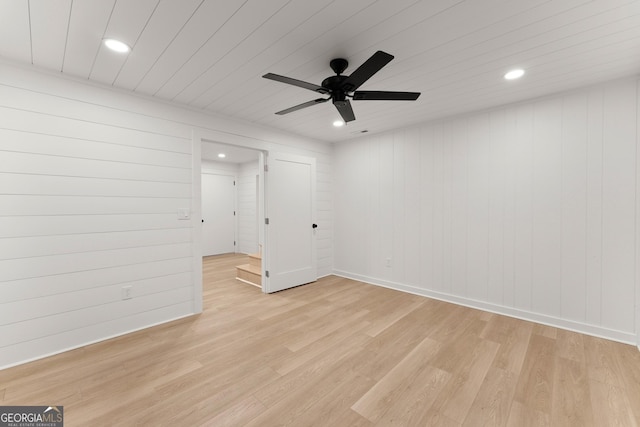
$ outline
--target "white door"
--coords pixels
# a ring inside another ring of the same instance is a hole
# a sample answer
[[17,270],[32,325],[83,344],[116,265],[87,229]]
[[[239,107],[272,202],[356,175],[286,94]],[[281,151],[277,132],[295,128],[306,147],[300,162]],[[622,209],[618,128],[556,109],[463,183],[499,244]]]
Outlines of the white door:
[[270,222],[266,226],[266,256],[264,270],[269,272],[268,277],[263,278],[264,291],[270,293],[312,282],[317,279],[316,242],[315,198],[316,164],[314,158],[277,153],[268,153],[268,171],[265,175],[266,193],[266,216]]
[[235,185],[233,176],[209,174],[202,173],[202,226],[203,256],[235,252]]

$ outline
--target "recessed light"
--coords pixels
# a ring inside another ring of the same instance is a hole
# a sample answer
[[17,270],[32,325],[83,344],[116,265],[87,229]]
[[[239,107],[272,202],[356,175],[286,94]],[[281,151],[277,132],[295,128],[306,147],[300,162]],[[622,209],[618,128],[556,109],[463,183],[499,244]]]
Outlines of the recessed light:
[[341,120],[337,120],[333,122],[333,126],[336,127],[341,127],[345,125],[345,122]]
[[507,80],[512,80],[517,79],[521,77],[526,73],[523,69],[515,69],[508,72],[503,77]]
[[130,52],[131,48],[131,47],[124,43],[118,40],[112,39],[105,39],[104,42],[105,46],[114,51],[120,53],[126,53]]
[[219,153],[218,156],[218,158],[225,158],[226,156],[227,155],[223,153]]

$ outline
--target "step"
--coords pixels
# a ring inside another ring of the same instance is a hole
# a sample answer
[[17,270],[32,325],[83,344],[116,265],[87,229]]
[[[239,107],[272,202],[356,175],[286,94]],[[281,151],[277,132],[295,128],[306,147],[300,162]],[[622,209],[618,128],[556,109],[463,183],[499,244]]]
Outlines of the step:
[[236,272],[237,270],[236,278],[241,281],[261,288],[261,268],[254,266],[250,264],[244,264],[242,265],[236,266]]
[[261,255],[259,254],[248,254],[249,258],[249,264],[253,266],[257,267],[261,269]]

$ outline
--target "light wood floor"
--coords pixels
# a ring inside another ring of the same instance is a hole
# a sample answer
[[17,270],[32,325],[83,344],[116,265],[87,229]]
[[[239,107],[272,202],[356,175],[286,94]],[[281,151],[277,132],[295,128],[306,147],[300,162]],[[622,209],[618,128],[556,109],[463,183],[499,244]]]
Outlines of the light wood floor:
[[66,426],[137,425],[197,426],[389,426],[482,426],[632,426],[640,423],[640,352],[634,347],[334,277],[325,278],[316,283],[271,295],[263,295],[259,289],[233,280],[238,256],[222,256],[205,259],[204,313],[0,372],[0,405],[64,405]]

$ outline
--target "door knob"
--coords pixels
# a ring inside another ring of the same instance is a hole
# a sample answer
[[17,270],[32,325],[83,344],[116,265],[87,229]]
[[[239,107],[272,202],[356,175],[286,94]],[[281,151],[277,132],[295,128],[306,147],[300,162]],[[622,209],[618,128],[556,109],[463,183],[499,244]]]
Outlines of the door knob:
[[318,225],[314,223],[313,225],[312,223],[312,228],[314,229],[318,228]]

